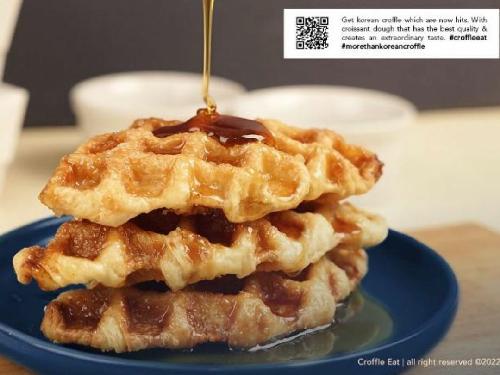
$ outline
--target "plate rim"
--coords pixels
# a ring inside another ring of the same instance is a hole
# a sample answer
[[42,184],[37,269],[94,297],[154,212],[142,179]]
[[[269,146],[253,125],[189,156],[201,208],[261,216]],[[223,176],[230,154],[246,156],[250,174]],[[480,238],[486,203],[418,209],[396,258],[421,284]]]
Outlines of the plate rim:
[[[299,360],[291,362],[274,362],[258,364],[181,364],[105,356],[105,354],[89,353],[76,349],[58,345],[29,335],[0,321],[0,353],[14,361],[20,363],[7,354],[2,350],[4,346],[2,342],[6,339],[17,341],[19,345],[14,352],[27,352],[32,347],[67,359],[91,362],[97,364],[117,366],[126,366],[130,368],[181,371],[194,371],[207,370],[221,372],[236,371],[269,370],[277,367],[290,368],[317,366],[369,356],[374,354],[400,345],[419,336],[446,317],[450,317],[450,327],[453,322],[459,301],[459,283],[453,270],[443,257],[430,247],[410,236],[389,228],[388,238],[392,236],[399,240],[405,241],[425,252],[445,270],[444,274],[450,287],[438,310],[433,313],[432,317],[410,332],[412,333],[398,340],[387,342],[369,349],[328,357],[311,360]],[[57,224],[61,224],[69,218],[65,216],[60,217],[49,216],[13,229],[0,235],[0,244],[6,240],[19,234],[26,230],[41,229]]]

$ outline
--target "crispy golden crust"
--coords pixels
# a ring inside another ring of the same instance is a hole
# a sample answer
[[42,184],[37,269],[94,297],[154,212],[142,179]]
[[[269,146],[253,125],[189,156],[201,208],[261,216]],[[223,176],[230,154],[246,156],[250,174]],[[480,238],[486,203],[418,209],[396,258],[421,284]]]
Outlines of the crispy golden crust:
[[243,280],[241,290],[232,293],[228,292],[197,290],[197,285],[177,292],[158,292],[138,290],[134,288],[114,289],[101,288],[65,292],[47,306],[41,328],[43,332],[49,339],[59,343],[74,343],[117,352],[132,351],[155,347],[170,348],[190,348],[205,342],[226,342],[233,347],[251,347],[294,332],[331,323],[334,316],[336,303],[347,297],[366,272],[367,262],[366,253],[362,250],[345,252],[339,268],[328,255],[322,258],[294,279],[277,272],[263,272],[255,273]]
[[[341,242],[355,248],[372,246],[382,241],[387,233],[387,225],[382,218],[358,209],[347,203],[339,205],[327,201],[311,207],[312,211],[301,213],[290,211],[271,214],[254,222],[232,225],[232,240],[227,244],[213,242],[199,231],[194,217],[181,217],[178,227],[167,234],[162,234],[144,230],[130,222],[118,228],[106,227],[86,221],[74,221],[63,224],[46,250],[37,246],[22,250],[14,258],[14,266],[19,282],[27,284],[34,278],[43,290],[52,290],[72,284],[102,284],[108,287],[121,287],[148,280],[162,280],[174,291],[201,280],[210,280],[225,274],[232,274],[242,278],[256,271],[282,271],[290,274],[298,272],[318,260],[327,252]],[[203,222],[205,230],[213,234],[219,225],[215,218]]]
[[57,214],[67,214],[96,223],[116,227],[136,216],[160,208],[172,209],[181,214],[190,214],[202,207],[221,209],[229,220],[236,223],[259,219],[269,213],[294,208],[305,200],[313,200],[326,193],[335,194],[339,199],[368,191],[380,176],[382,165],[374,154],[360,147],[346,144],[342,138],[332,131],[295,129],[276,121],[260,120],[274,134],[275,146],[259,143],[225,146],[203,132],[180,133],[164,138],[156,138],[151,131],[162,126],[178,124],[175,122],[150,119],[137,121],[130,129],[121,132],[94,137],[71,154],[63,158],[51,179],[40,195],[40,200]]

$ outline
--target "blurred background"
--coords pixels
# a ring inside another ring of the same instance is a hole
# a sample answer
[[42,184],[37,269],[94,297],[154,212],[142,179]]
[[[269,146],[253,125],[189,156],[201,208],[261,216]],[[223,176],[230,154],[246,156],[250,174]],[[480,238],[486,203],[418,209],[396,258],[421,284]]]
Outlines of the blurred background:
[[[283,8],[499,8],[498,0],[357,0],[216,0],[214,28],[212,92],[222,111],[250,117],[273,117],[302,126],[320,126],[337,130],[352,142],[361,144],[377,152],[386,165],[383,179],[368,196],[355,200],[360,204],[384,214],[392,227],[403,230],[463,223],[477,223],[500,230],[500,214],[496,204],[500,188],[500,146],[500,60],[445,59],[397,60],[283,60]],[[5,70],[0,88],[0,232],[50,214],[36,199],[62,155],[72,151],[91,134],[125,128],[135,118],[149,116],[184,119],[201,105],[202,32],[201,1],[147,0],[0,0],[0,79],[4,59]]]
[[[31,94],[26,119],[27,126],[70,125],[75,123],[68,99],[68,92],[73,85],[84,79],[113,72],[136,70],[179,70],[199,73],[201,69],[201,7],[198,1],[149,0],[24,0],[6,67],[5,81],[27,88]],[[403,96],[411,101],[420,109],[499,105],[500,99],[500,60],[283,60],[282,55],[282,8],[473,8],[498,8],[499,0],[359,0],[355,1],[343,0],[217,0],[215,16],[213,63],[213,74],[240,82],[249,89],[289,84],[336,84],[376,89]]]

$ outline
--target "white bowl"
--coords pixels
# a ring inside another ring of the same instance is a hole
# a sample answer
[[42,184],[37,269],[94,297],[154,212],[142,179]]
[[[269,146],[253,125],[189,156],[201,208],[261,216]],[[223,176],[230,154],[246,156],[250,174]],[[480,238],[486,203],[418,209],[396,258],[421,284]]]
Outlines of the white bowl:
[[403,127],[415,118],[415,107],[409,102],[401,97],[374,90],[349,87],[321,85],[297,85],[295,86],[283,86],[250,91],[233,102],[230,111],[246,117],[263,117],[274,118],[303,127],[331,127],[343,133],[356,134],[377,133],[382,130],[389,131]]
[[[110,131],[116,131],[128,127],[136,118],[154,117],[183,120],[193,116],[198,108],[203,107],[201,90],[203,77],[199,74],[182,72],[166,72],[145,71],[113,74],[89,79],[78,84],[71,90],[70,98],[78,123],[88,135]],[[241,84],[219,77],[212,77],[210,83],[211,95],[215,98],[220,112],[225,112],[229,102],[246,91]]]
[[397,194],[398,172],[401,167],[401,154],[404,149],[405,137],[414,121],[417,113],[414,105],[402,98],[379,91],[348,87],[320,85],[301,85],[297,86],[285,86],[251,91],[235,100],[230,108],[231,113],[245,117],[273,118],[302,127],[330,128],[342,134],[349,142],[362,145],[376,152],[385,164],[384,176],[374,190],[365,196],[354,200],[367,207],[388,214],[397,207],[389,207],[393,196]]
[[0,191],[3,186],[3,184],[8,167],[13,159],[20,131],[22,127],[29,96],[27,90],[12,85],[0,83]]

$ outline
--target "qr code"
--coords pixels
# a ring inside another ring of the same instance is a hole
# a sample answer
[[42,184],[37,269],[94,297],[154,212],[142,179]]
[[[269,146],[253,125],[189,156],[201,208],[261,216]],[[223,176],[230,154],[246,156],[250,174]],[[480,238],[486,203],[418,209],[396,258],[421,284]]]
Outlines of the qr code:
[[329,17],[296,17],[296,49],[312,49],[316,50],[329,48],[328,37]]

